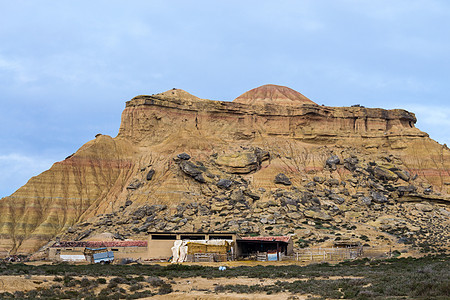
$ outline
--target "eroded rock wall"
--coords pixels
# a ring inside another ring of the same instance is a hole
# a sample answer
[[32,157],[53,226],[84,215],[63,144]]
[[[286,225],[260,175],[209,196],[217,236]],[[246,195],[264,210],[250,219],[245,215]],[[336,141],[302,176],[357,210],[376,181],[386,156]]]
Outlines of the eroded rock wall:
[[0,200],[0,249],[14,253],[29,253],[36,250],[55,236],[80,220],[86,215],[94,215],[108,208],[109,203],[120,194],[133,169],[134,163],[130,158],[130,145],[125,141],[113,139],[107,136],[100,136],[88,143],[70,157],[60,162],[55,163],[50,169],[37,176],[32,178],[22,187],[10,196]]
[[[288,106],[272,104],[254,105],[201,99],[179,90],[162,95],[136,97],[126,104],[118,136],[114,138],[101,135],[78,150],[75,154],[32,179],[12,195],[0,200],[0,250],[21,253],[32,252],[56,236],[66,239],[83,239],[97,233],[111,232],[122,238],[142,237],[152,230],[182,230],[189,231],[234,230],[242,233],[287,234],[302,226],[312,230],[324,222],[333,228],[337,226],[352,227],[357,223],[375,222],[370,231],[375,235],[384,215],[392,215],[399,225],[408,217],[397,217],[408,207],[406,216],[414,216],[413,205],[399,203],[423,202],[419,208],[445,219],[447,209],[433,205],[447,205],[450,182],[450,151],[413,126],[417,120],[413,114],[403,110],[388,110],[357,107],[328,107],[311,104]],[[429,216],[419,213],[421,225],[413,230],[424,230]],[[439,238],[448,227],[430,223]],[[362,162],[357,172],[347,165],[353,158]],[[336,164],[328,163],[331,156],[341,160]],[[407,190],[411,184],[416,190]]]

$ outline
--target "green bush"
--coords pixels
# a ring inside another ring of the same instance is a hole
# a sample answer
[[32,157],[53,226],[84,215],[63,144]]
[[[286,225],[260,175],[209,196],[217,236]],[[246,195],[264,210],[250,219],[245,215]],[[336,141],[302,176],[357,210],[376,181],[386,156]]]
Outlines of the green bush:
[[172,286],[171,285],[167,283],[163,283],[160,287],[158,293],[158,294],[163,295],[165,295],[173,292]]
[[105,278],[97,278],[98,279],[96,281],[100,284],[106,284],[106,282],[107,282]]

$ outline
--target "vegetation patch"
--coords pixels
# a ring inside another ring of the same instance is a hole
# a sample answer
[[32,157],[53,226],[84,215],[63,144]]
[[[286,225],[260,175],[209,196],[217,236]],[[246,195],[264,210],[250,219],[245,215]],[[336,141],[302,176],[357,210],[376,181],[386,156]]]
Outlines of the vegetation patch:
[[[335,265],[324,263],[305,266],[291,265],[268,265],[228,267],[225,271],[219,271],[217,267],[174,264],[166,266],[154,265],[73,265],[66,264],[33,266],[7,263],[0,264],[0,275],[22,276],[51,275],[54,283],[49,287],[39,287],[28,292],[0,293],[0,299],[33,299],[37,298],[48,299],[136,299],[159,294],[163,295],[173,293],[173,282],[163,278],[176,279],[199,277],[208,278],[234,278],[238,277],[257,278],[262,280],[262,284],[219,284],[204,293],[256,293],[275,294],[283,292],[295,294],[309,294],[324,298],[365,299],[448,299],[450,294],[449,255],[441,255],[418,258],[393,258],[385,260],[376,260],[362,259],[343,262]],[[263,284],[264,279],[276,279],[275,283]]]

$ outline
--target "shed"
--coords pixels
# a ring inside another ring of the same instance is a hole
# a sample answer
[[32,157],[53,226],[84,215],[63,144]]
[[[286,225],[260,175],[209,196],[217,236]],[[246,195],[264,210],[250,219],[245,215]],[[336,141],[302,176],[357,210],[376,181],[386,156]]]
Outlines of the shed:
[[[235,242],[237,238],[236,232],[150,232],[148,241],[149,257],[151,259],[157,259],[166,260],[173,256],[172,248],[174,245],[175,241],[184,241],[189,240],[192,244],[191,249],[197,248],[198,252],[209,252],[202,248],[206,247],[203,241],[222,240],[227,240]],[[211,251],[214,246],[212,242],[209,246]],[[198,240],[198,243],[193,242]]]
[[49,247],[48,257],[52,260],[81,261],[84,256],[84,252],[86,248],[100,248],[104,247],[113,252],[115,257],[119,259],[123,258],[142,259],[146,259],[148,255],[147,241],[133,241],[130,240],[126,241],[58,241]]
[[265,260],[281,260],[283,256],[292,255],[293,251],[293,244],[292,240],[290,236],[256,236],[254,237],[243,237],[237,240],[237,256],[241,258],[253,259],[257,259],[261,254],[265,255]]

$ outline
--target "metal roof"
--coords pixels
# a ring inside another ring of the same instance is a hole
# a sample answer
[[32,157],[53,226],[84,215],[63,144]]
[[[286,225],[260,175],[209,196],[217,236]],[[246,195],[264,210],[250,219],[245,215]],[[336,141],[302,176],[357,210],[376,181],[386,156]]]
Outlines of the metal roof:
[[257,236],[253,237],[243,237],[239,240],[247,241],[251,241],[270,242],[279,242],[290,243],[288,242],[292,239],[291,238],[290,236]]
[[95,248],[106,247],[147,247],[147,241],[62,241],[54,243],[51,247],[56,248],[81,247]]

